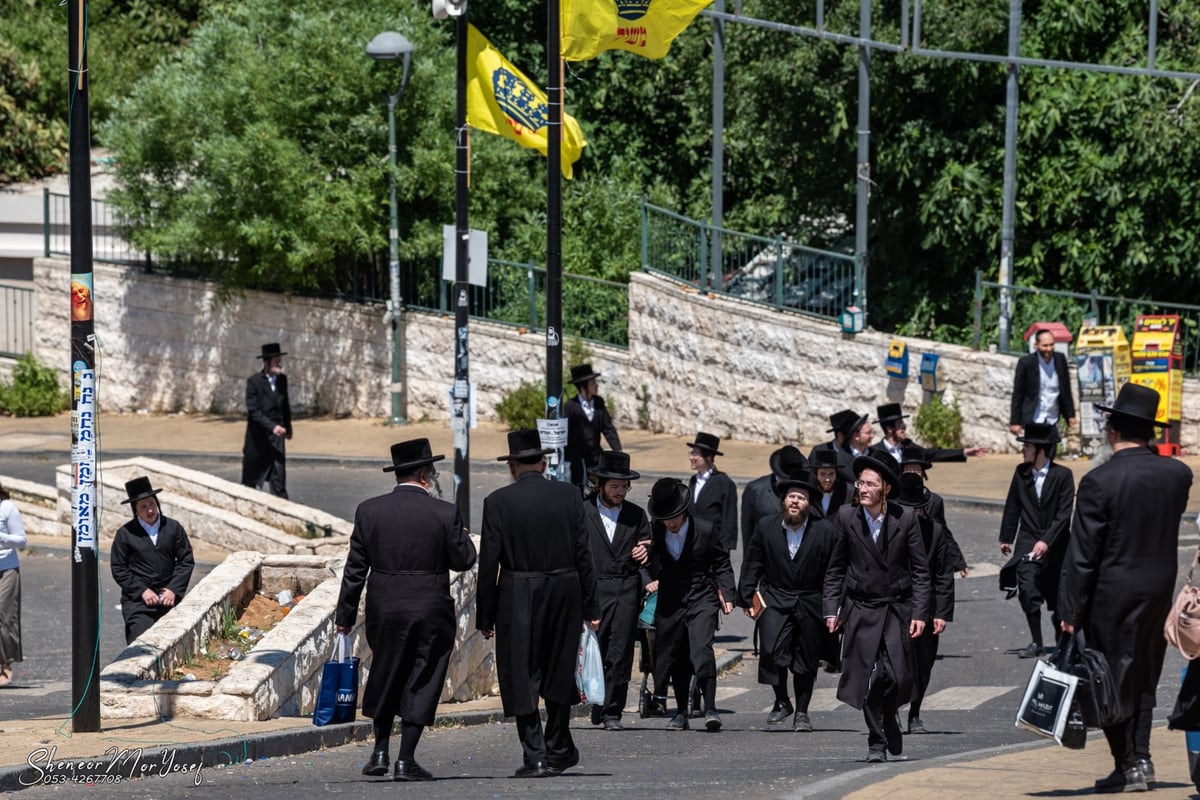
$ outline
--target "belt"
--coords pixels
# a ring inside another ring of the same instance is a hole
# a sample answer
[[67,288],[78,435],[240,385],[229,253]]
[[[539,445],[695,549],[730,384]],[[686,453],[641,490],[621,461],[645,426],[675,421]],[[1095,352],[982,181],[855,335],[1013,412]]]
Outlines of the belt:
[[849,599],[857,605],[866,608],[878,608],[905,601],[911,598],[912,594],[910,590],[910,592],[889,596],[868,596],[850,595]]
[[640,575],[636,574],[597,575],[597,580],[626,580],[639,579]]
[[387,570],[372,568],[371,572],[387,575],[411,576],[424,575],[442,575],[448,572],[444,570]]
[[531,578],[552,577],[576,573],[577,569],[574,567],[566,567],[548,571],[525,571],[501,569],[501,580],[506,577],[515,578]]

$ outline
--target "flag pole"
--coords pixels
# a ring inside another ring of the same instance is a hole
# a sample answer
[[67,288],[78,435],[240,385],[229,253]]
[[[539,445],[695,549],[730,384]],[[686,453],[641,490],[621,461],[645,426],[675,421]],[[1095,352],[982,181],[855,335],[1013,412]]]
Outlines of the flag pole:
[[[559,419],[561,412],[562,379],[562,274],[561,251],[561,174],[563,66],[560,51],[560,0],[549,0],[547,6],[547,68],[549,75],[547,90],[549,118],[547,135],[547,235],[545,303],[546,307],[546,419]],[[562,478],[563,451],[559,447],[550,476],[558,480]]]
[[469,132],[467,124],[467,14],[456,16],[456,147],[455,176],[455,274],[454,295],[456,335],[455,340],[455,374],[453,388],[452,428],[454,435],[454,492],[455,502],[464,525],[470,528],[470,469],[469,465],[470,407],[469,351],[468,342],[469,310],[468,266],[469,238],[468,204],[469,198]]

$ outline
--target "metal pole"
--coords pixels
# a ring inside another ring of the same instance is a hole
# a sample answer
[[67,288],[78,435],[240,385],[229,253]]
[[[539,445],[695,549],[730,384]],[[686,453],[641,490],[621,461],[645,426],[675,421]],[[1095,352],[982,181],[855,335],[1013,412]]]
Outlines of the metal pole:
[[399,261],[398,256],[398,215],[396,193],[396,141],[395,108],[403,88],[388,98],[389,164],[389,270],[390,288],[389,315],[391,338],[391,411],[389,423],[394,425],[406,423],[406,403],[402,379],[402,353],[403,345],[400,329],[400,322],[402,311]]
[[[547,7],[547,69],[549,77],[547,88],[549,118],[547,157],[547,242],[546,265],[546,419],[560,419],[562,386],[562,323],[561,194],[562,90],[562,61],[560,55],[560,4],[558,0],[549,0]],[[563,459],[563,448],[559,448],[550,471],[550,477],[560,479]]]
[[456,192],[455,253],[455,372],[453,393],[452,426],[454,437],[454,498],[463,524],[470,528],[470,482],[469,467],[470,393],[468,336],[469,314],[468,260],[469,254],[469,225],[468,221],[469,193],[469,133],[467,125],[467,17],[465,13],[456,17],[456,141],[455,188]]
[[[999,332],[999,350],[1008,353],[1010,344],[1011,312],[1011,299],[1010,288],[1012,281],[1015,206],[1017,123],[1019,102],[1018,65],[1009,61],[1007,69],[1005,144],[1003,180],[1002,234],[999,273],[1000,295]],[[1021,11],[1021,0],[1010,0],[1008,55],[1013,58],[1019,55]]]
[[[870,187],[870,49],[861,43],[858,47],[859,55],[858,141],[856,165],[857,179],[855,247],[856,278],[855,282],[856,304],[862,313],[864,328],[868,320],[867,289],[868,241],[868,210]],[[871,0],[860,0],[860,38],[865,41],[871,37]]]
[[[724,116],[724,21],[714,18],[712,97],[712,224],[711,253],[710,262],[712,266],[714,288],[721,288],[723,273],[722,239],[720,230],[723,226],[723,138]],[[713,10],[719,13],[725,12],[725,0],[715,0]]]
[[100,732],[99,660],[100,598],[95,507],[96,431],[94,304],[90,167],[90,135],[88,94],[87,23],[87,0],[72,0],[68,14],[69,132],[70,228],[72,284],[81,284],[89,290],[88,302],[80,308],[71,307],[70,350],[70,371],[72,375],[72,532],[73,536],[72,585],[72,730],[76,732]]

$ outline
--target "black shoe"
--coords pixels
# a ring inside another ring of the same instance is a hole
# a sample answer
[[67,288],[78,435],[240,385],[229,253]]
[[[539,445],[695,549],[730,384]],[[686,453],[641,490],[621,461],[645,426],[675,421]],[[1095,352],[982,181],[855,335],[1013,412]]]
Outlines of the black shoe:
[[1044,654],[1044,647],[1032,642],[1017,653],[1018,657],[1022,659],[1034,658],[1038,658]]
[[603,723],[604,730],[609,731],[622,731],[626,729],[618,719],[606,719]]
[[886,752],[882,750],[870,749],[865,760],[869,763],[881,763],[886,762],[887,759]]
[[813,732],[813,726],[807,713],[800,711],[795,714],[792,727],[793,732]]
[[776,725],[781,723],[794,714],[794,708],[789,700],[777,700],[772,710],[767,718],[767,725]]
[[418,764],[414,760],[406,761],[398,759],[395,763],[393,775],[393,781],[429,781],[433,779],[433,775]]
[[722,725],[719,713],[715,711],[708,711],[705,715],[705,727],[707,731],[713,732],[721,730]]
[[362,775],[378,777],[386,775],[391,765],[390,757],[386,750],[374,750],[362,770]]
[[675,715],[667,724],[667,730],[685,730],[689,729],[689,724],[688,719],[684,714],[680,713]]
[[1141,771],[1138,767],[1134,766],[1123,770],[1117,769],[1104,778],[1095,781],[1094,788],[1096,793],[1144,792],[1150,790]]
[[908,720],[908,734],[923,734],[927,733],[927,730],[920,718],[913,717]]
[[512,776],[514,778],[541,778],[550,777],[555,774],[544,762],[540,761],[530,765],[527,764],[517,769]]
[[592,705],[590,718],[592,726],[598,726],[604,721],[603,716],[603,710],[601,706],[597,705]]
[[573,747],[571,753],[564,759],[560,761],[547,758],[546,765],[551,775],[560,775],[566,770],[577,765],[580,759],[580,755],[578,749]]
[[1137,759],[1136,765],[1141,772],[1144,780],[1148,786],[1156,783],[1156,777],[1153,762],[1149,759]]
[[884,725],[884,730],[887,741],[887,752],[894,756],[901,755],[903,748],[903,738],[898,715],[894,714],[885,714]]

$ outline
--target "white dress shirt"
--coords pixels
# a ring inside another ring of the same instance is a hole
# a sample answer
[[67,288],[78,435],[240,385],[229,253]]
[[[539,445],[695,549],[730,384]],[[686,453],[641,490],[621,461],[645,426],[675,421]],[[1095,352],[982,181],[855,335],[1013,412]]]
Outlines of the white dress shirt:
[[786,533],[788,549],[790,557],[794,559],[802,542],[803,537],[806,530],[807,518],[799,527],[791,527],[783,522],[783,527]]
[[690,517],[685,519],[680,529],[677,533],[673,533],[667,530],[665,536],[666,546],[669,554],[673,560],[678,561],[682,554],[690,526]]
[[609,508],[602,503],[599,497],[596,497],[596,503],[599,514],[610,544],[613,542],[617,526],[617,521],[620,511],[620,506],[613,508]]

